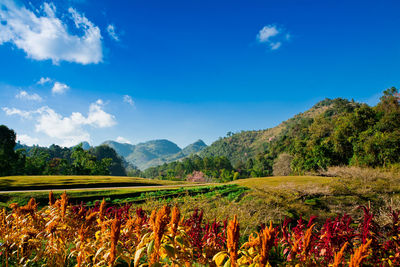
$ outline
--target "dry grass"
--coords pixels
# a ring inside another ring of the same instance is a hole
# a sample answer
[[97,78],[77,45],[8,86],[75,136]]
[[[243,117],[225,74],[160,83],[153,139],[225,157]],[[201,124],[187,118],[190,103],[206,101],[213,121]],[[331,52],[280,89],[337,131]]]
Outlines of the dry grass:
[[273,177],[253,178],[243,179],[237,180],[231,183],[237,184],[241,186],[245,186],[251,188],[258,189],[266,187],[274,187],[289,183],[297,185],[303,185],[310,184],[317,185],[315,184],[321,185],[329,183],[333,178],[329,177],[313,176],[271,176]]
[[400,174],[398,173],[385,170],[381,169],[366,168],[354,166],[336,166],[334,167],[329,167],[326,171],[322,172],[323,175],[332,177],[351,178],[357,178],[366,179],[374,181],[381,178],[386,179],[400,179]]
[[127,185],[168,185],[181,184],[186,182],[177,181],[157,180],[151,179],[147,179],[135,177],[117,176],[7,176],[5,177],[0,177],[0,187],[5,189],[6,188],[10,189],[13,188],[22,188],[47,187],[51,188],[51,186],[65,186],[65,188],[73,186],[86,185],[84,186],[93,185],[94,188],[96,185],[107,184],[111,187],[114,185],[122,186]]

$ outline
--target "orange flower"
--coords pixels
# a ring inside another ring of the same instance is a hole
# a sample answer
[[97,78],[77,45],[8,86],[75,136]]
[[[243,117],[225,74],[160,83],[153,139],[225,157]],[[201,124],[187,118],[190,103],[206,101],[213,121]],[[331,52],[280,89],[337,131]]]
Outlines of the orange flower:
[[257,233],[254,235],[253,233],[249,235],[248,242],[244,243],[242,247],[247,248],[253,247],[257,247],[260,246],[260,238],[258,233]]
[[344,251],[346,248],[348,244],[348,242],[346,242],[342,247],[340,251],[337,253],[335,253],[334,257],[334,261],[332,267],[337,267],[342,263],[343,259],[343,255]]
[[354,254],[350,257],[349,267],[359,267],[364,259],[368,257],[369,254],[368,249],[372,241],[371,239],[365,244],[363,244],[355,250]]
[[115,218],[111,226],[111,232],[110,237],[111,235],[111,240],[110,257],[109,266],[113,266],[114,262],[116,259],[116,249],[120,233],[121,221],[117,218]]
[[86,223],[88,225],[92,223],[92,222],[95,218],[97,214],[96,212],[92,212],[90,209],[89,213],[90,214],[85,217]]
[[50,206],[54,205],[55,201],[54,195],[52,190],[51,192],[50,190],[49,195],[49,206]]
[[233,267],[237,267],[237,257],[238,257],[237,253],[239,245],[239,224],[237,220],[237,216],[235,215],[233,221],[229,221],[229,223],[227,229],[227,245],[228,251],[230,255],[231,265]]
[[100,221],[103,221],[104,219],[105,214],[106,202],[104,198],[103,199],[100,206],[99,213],[99,217]]
[[154,251],[152,254],[150,261],[152,264],[158,262],[159,260],[159,251],[163,234],[164,234],[165,227],[166,227],[169,221],[170,207],[168,206],[163,206],[157,213],[157,214],[153,227],[154,239]]
[[68,203],[68,197],[66,193],[66,191],[64,191],[64,192],[61,196],[61,210],[62,218],[64,218],[64,216],[65,216]]
[[260,266],[263,267],[267,265],[269,258],[269,253],[270,249],[274,246],[274,241],[276,233],[276,229],[272,227],[272,222],[270,222],[270,226],[268,228],[266,227],[261,231],[260,236],[260,248],[261,246],[260,253]]
[[152,212],[149,219],[149,223],[152,227],[154,226],[157,212],[156,210],[152,210]]
[[316,224],[312,224],[307,230],[304,236],[303,241],[303,254],[306,255],[307,255],[310,248],[310,243],[312,235],[312,231],[315,225]]
[[175,237],[177,230],[180,218],[180,212],[176,205],[173,207],[170,225],[171,232],[173,236],[174,237]]

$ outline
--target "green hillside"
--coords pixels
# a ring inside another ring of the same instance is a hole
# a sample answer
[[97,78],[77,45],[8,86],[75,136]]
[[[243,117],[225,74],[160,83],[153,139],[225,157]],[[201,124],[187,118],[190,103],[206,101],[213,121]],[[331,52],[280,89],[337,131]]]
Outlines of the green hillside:
[[326,99],[319,102],[307,111],[298,114],[288,120],[281,123],[276,127],[263,130],[253,131],[242,131],[220,139],[216,141],[206,148],[199,155],[203,157],[218,156],[224,156],[228,158],[234,166],[239,162],[246,162],[248,159],[253,158],[258,154],[263,153],[267,150],[271,143],[277,140],[279,136],[283,135],[292,126],[305,121],[311,121],[315,118],[323,113],[335,110],[339,104],[353,106],[357,106],[358,104],[338,98],[339,99]]

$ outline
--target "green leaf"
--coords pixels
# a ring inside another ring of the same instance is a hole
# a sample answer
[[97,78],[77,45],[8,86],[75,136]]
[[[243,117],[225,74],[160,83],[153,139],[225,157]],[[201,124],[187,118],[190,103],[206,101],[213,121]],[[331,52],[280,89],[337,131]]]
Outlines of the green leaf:
[[163,246],[168,256],[168,257],[173,258],[175,257],[175,249],[171,246],[166,244]]
[[177,242],[182,245],[186,247],[190,247],[190,243],[184,238],[180,237],[182,236],[178,236],[175,238],[176,242]]
[[147,255],[150,257],[153,251],[154,247],[154,240],[150,241],[150,242],[148,246],[147,253]]
[[141,256],[141,255],[145,249],[147,247],[144,247],[140,248],[140,249],[136,251],[134,261],[134,266],[137,267],[139,263]]
[[230,267],[231,265],[231,261],[229,258],[227,262],[226,260],[226,264],[225,262],[224,267]]

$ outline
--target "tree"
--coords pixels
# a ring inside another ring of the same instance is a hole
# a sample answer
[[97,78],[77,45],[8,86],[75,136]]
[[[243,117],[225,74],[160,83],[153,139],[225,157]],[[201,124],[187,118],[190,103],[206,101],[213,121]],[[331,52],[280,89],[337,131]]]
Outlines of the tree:
[[94,148],[90,149],[90,153],[91,153],[95,156],[97,160],[110,159],[109,173],[112,175],[117,176],[127,176],[126,171],[124,165],[124,160],[118,155],[114,149],[107,145],[101,145]]
[[286,153],[281,153],[275,161],[274,165],[273,166],[273,175],[276,176],[285,176],[290,175],[292,171],[291,168],[291,163],[293,159],[294,158],[290,155]]
[[15,153],[14,148],[16,144],[16,133],[4,125],[0,125],[0,176],[4,176],[11,175],[15,174],[18,170],[16,170],[16,162],[18,162],[18,155]]
[[71,157],[73,160],[72,167],[73,165],[73,170],[74,174],[83,175],[90,175],[95,169],[95,162],[96,158],[87,151],[85,151],[82,147],[82,145],[79,145],[75,147],[74,146],[73,151]]

